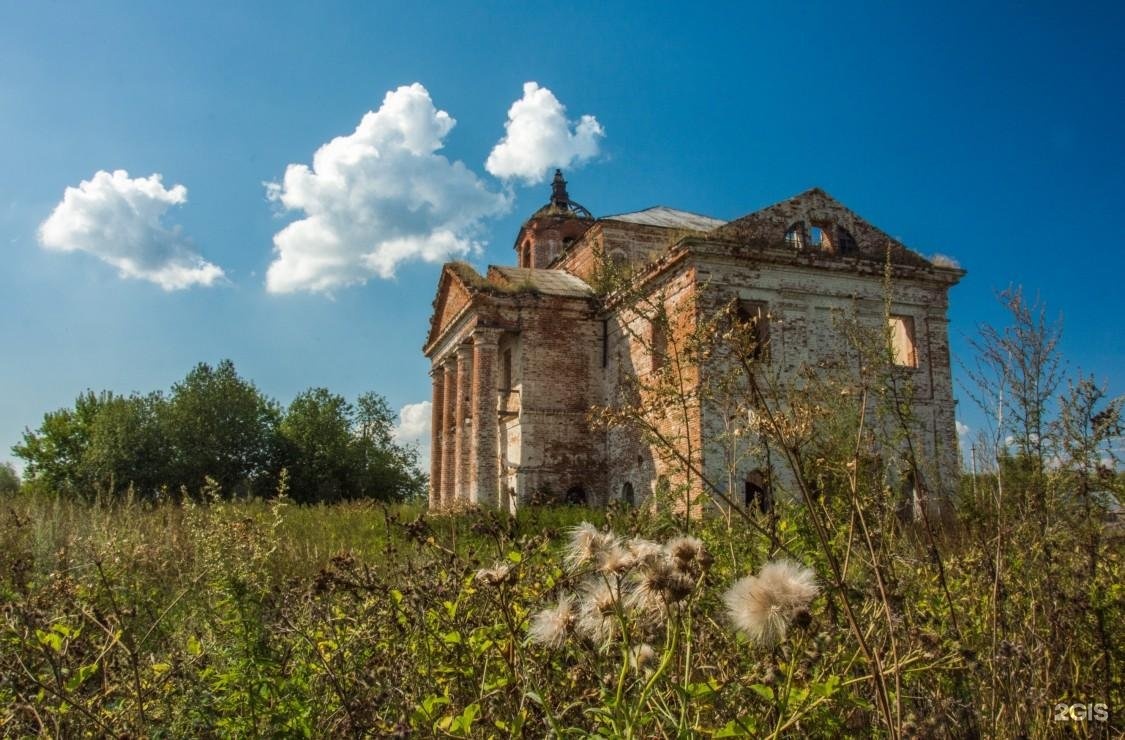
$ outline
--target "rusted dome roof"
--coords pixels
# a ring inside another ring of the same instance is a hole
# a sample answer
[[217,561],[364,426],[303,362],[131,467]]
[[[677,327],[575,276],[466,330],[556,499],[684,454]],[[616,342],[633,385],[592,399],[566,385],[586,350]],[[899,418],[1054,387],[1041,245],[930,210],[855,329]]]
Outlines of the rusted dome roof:
[[534,213],[527,221],[550,216],[557,217],[577,218],[584,220],[593,220],[593,216],[586,208],[570,199],[566,187],[567,183],[564,178],[560,169],[556,169],[552,184],[552,193],[550,201]]

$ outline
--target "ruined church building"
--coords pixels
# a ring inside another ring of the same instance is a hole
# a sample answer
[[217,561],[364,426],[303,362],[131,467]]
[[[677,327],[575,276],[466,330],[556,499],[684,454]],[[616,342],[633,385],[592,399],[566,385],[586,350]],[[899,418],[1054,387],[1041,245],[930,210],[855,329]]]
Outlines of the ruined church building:
[[[666,305],[669,316],[685,301],[706,297],[735,302],[761,317],[756,329],[768,338],[768,366],[783,380],[838,351],[840,340],[834,316],[853,313],[869,323],[889,320],[896,362],[914,385],[913,415],[918,420],[920,455],[940,487],[955,481],[959,470],[948,338],[947,294],[965,272],[949,264],[927,260],[856,215],[818,188],[729,222],[661,206],[598,219],[570,198],[561,171],[555,174],[550,201],[523,223],[514,244],[518,267],[490,266],[483,276],[465,263],[447,263],[442,270],[424,353],[432,362],[432,461],[429,506],[432,511],[474,504],[511,510],[532,501],[570,501],[602,506],[616,499],[640,506],[662,486],[675,485],[675,472],[635,429],[591,429],[589,409],[611,404],[629,377],[657,372],[665,359],[652,349],[661,329],[624,307],[601,301],[595,290],[600,260],[627,270],[635,290]],[[688,425],[703,470],[711,480],[732,480],[722,454],[707,438],[723,427],[716,410],[704,408]],[[733,499],[750,506],[768,503],[770,472],[763,460],[748,460],[734,475]],[[889,319],[885,307],[885,271],[892,272]],[[668,332],[691,330],[673,321]]]

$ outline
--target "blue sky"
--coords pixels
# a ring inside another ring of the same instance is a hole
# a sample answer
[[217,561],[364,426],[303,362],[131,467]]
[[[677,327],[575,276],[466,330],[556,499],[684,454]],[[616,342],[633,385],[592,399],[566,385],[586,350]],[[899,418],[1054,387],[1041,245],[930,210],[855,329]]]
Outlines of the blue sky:
[[[572,197],[599,216],[661,204],[731,219],[816,185],[920,252],[951,254],[970,272],[950,296],[954,352],[962,355],[978,321],[1002,321],[994,291],[1017,283],[1065,316],[1064,351],[1072,368],[1094,373],[1114,394],[1125,393],[1122,280],[1125,252],[1117,243],[1125,189],[1123,10],[1120,4],[870,5],[865,9],[817,3],[691,7],[687,4],[223,3],[0,3],[0,297],[0,461],[24,431],[85,389],[164,390],[198,362],[232,358],[241,373],[283,404],[308,386],[324,386],[348,396],[375,389],[397,409],[429,398],[428,364],[420,353],[439,269],[436,259],[469,251],[476,264],[512,264],[511,244],[520,221],[546,200],[548,187],[534,181],[557,161],[566,165]],[[334,191],[312,156],[334,137],[347,136],[395,90],[416,83],[370,124],[368,139],[348,139],[325,163],[367,187],[364,203]],[[521,98],[527,126],[554,124],[553,140],[525,142],[510,132],[507,163],[488,158],[505,134],[509,110]],[[391,169],[354,164],[366,142],[394,147],[394,132],[418,125],[416,146],[380,154]],[[146,222],[132,225],[106,194],[150,208]],[[83,180],[89,187],[49,229],[40,227]],[[274,236],[309,218],[327,229],[292,229],[276,254]],[[356,243],[377,242],[379,258],[357,262]],[[980,416],[965,398],[958,416],[975,429]],[[407,207],[432,184],[437,199],[414,211]],[[337,260],[326,268],[316,249],[335,243]],[[92,218],[104,220],[102,231],[82,231]]]

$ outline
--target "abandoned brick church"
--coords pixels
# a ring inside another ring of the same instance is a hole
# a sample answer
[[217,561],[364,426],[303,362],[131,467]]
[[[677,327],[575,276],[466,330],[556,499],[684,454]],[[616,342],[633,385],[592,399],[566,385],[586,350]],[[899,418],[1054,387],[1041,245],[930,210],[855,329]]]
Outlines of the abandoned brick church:
[[[733,300],[757,313],[756,330],[768,338],[768,363],[782,379],[835,350],[840,340],[834,317],[847,310],[870,322],[889,321],[895,360],[911,378],[921,453],[938,480],[953,481],[959,466],[947,326],[947,294],[965,272],[944,262],[926,260],[816,188],[730,222],[660,206],[599,219],[570,199],[562,173],[556,171],[550,201],[525,221],[514,243],[518,266],[489,266],[484,276],[462,262],[443,266],[424,352],[432,362],[432,428],[431,511],[467,504],[511,509],[531,500],[564,500],[603,505],[616,499],[640,505],[662,486],[674,484],[675,473],[639,432],[626,427],[591,428],[588,411],[611,403],[630,376],[657,372],[664,360],[653,344],[668,339],[654,336],[638,315],[603,299],[596,290],[599,264],[612,264],[629,274],[633,292],[662,303],[670,313],[705,294]],[[749,459],[733,472],[708,438],[723,426],[716,410],[703,408],[690,419],[687,434],[700,452],[700,466],[714,480],[730,481],[730,497],[740,502],[765,504],[775,477],[765,461]],[[884,275],[888,268],[892,276],[888,312]],[[672,323],[672,332],[691,329]]]

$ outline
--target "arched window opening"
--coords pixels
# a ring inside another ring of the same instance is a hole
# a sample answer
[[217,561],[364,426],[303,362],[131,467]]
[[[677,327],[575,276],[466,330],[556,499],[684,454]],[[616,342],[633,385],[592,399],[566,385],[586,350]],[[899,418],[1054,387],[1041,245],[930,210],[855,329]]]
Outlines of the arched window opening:
[[568,489],[565,496],[565,500],[567,504],[572,505],[583,506],[587,505],[588,500],[586,491],[582,485],[578,484]]
[[770,331],[768,306],[765,302],[739,299],[734,313],[738,321],[747,332],[747,339],[753,341],[750,345],[750,353],[753,359],[761,361],[769,361],[769,353]]
[[832,242],[834,251],[839,254],[846,254],[854,252],[857,247],[854,237],[842,226],[837,225],[834,230],[834,236]]
[[809,229],[809,246],[815,249],[819,249],[830,252],[835,250],[835,245],[833,239],[834,225],[823,222],[814,222]]
[[636,505],[634,489],[632,483],[627,481],[623,485],[621,491],[621,501],[626,505],[631,507]]
[[768,474],[759,468],[748,474],[744,483],[744,506],[750,510],[757,510],[764,514],[770,511],[772,503]]
[[803,222],[799,222],[792,225],[787,231],[785,235],[785,241],[788,247],[799,250],[805,248],[807,244],[807,237]]
[[525,268],[531,268],[531,242],[528,241],[523,244],[520,259],[520,267]]

